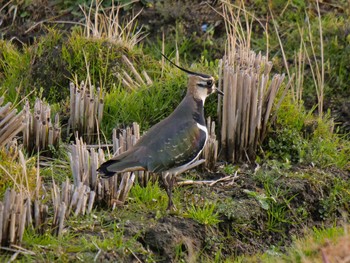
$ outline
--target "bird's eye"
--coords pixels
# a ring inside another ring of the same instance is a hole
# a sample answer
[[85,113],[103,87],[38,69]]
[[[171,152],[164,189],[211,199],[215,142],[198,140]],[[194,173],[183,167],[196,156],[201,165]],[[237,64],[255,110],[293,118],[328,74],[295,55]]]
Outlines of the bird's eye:
[[213,82],[212,80],[208,80],[207,83],[208,86],[212,86]]

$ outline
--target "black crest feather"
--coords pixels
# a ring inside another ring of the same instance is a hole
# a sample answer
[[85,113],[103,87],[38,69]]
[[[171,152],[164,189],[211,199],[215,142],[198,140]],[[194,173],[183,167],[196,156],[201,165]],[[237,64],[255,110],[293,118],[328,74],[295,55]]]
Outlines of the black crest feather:
[[194,72],[183,68],[174,63],[166,56],[162,53],[160,54],[169,62],[176,67],[185,72],[191,75],[202,76],[200,77],[206,78],[210,78],[210,76],[205,74]]

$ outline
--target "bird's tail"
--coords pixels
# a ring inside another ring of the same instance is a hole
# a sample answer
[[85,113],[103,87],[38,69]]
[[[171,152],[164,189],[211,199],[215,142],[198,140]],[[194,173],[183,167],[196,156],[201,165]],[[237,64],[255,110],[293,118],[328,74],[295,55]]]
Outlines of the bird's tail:
[[111,159],[102,164],[97,170],[102,177],[110,177],[116,174],[116,173],[131,172],[129,171],[145,170],[139,162],[134,160],[129,160],[126,158],[121,160],[117,159]]

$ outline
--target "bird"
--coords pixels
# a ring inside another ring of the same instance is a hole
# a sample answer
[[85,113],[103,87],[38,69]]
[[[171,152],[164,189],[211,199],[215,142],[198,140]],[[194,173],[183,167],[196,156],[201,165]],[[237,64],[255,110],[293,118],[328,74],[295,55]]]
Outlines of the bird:
[[161,174],[166,190],[168,197],[168,205],[167,210],[175,209],[172,199],[172,189],[179,172],[184,170],[195,162],[204,148],[208,138],[208,132],[206,126],[204,112],[204,104],[207,97],[215,92],[224,95],[221,91],[216,89],[214,77],[201,73],[192,72],[177,65],[163,54],[161,55],[175,66],[188,74],[188,82],[186,95],[173,112],[167,117],[152,127],[141,137],[137,143],[125,152],[118,155],[103,163],[97,170],[102,177],[107,178],[119,173],[139,171],[140,170]]

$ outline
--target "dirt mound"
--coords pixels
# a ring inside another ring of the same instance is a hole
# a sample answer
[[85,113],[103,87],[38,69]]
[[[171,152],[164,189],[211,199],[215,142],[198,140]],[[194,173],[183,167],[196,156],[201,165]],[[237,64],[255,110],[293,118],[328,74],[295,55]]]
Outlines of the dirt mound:
[[[197,262],[205,257],[212,258],[217,254],[224,256],[252,255],[256,253],[266,251],[273,247],[278,247],[281,252],[291,243],[293,236],[302,236],[308,228],[315,226],[334,226],[334,218],[341,218],[341,212],[347,204],[340,204],[341,197],[334,197],[334,185],[340,180],[347,180],[349,175],[341,174],[336,171],[323,172],[323,178],[314,176],[317,170],[308,168],[302,169],[298,168],[290,171],[294,176],[280,174],[265,170],[254,174],[250,173],[241,173],[233,185],[223,184],[217,184],[211,187],[200,185],[187,186],[183,192],[184,203],[188,203],[187,198],[193,198],[198,206],[206,202],[216,202],[220,220],[219,224],[209,226],[201,224],[191,219],[169,214],[164,215],[158,219],[156,213],[148,213],[142,216],[147,220],[130,220],[125,226],[125,235],[131,237],[137,236],[137,241],[144,251],[150,252],[158,262],[178,262],[182,260],[186,262]],[[225,175],[219,174],[210,174],[211,178],[218,178]],[[136,256],[146,260],[145,256],[141,253]]]
[[183,258],[187,262],[195,262],[196,255],[203,247],[206,234],[205,227],[196,222],[191,219],[186,219],[173,216],[169,216],[162,218],[154,225],[149,226],[144,232],[144,233],[138,240],[147,249],[149,249],[159,256],[160,262],[169,262],[175,259]]

